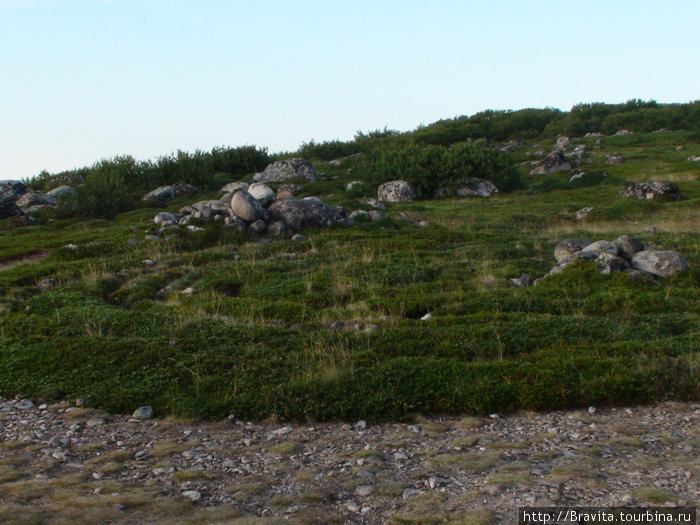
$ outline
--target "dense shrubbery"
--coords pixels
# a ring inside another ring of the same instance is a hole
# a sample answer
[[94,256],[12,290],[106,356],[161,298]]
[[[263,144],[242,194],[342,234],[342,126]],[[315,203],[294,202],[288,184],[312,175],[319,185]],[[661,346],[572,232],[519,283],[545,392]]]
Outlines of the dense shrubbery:
[[426,145],[412,141],[403,143],[395,142],[383,148],[378,148],[366,154],[362,162],[363,172],[370,183],[377,184],[396,179],[404,179],[413,185],[419,196],[426,198],[432,197],[439,189],[449,190],[470,176],[490,180],[502,191],[509,191],[520,187],[522,183],[520,178],[507,154],[489,147],[483,140],[473,142],[464,142],[450,146]]
[[215,147],[209,153],[197,150],[193,153],[179,151],[175,154],[162,156],[154,161],[137,161],[131,156],[120,156],[98,162],[91,167],[72,170],[55,174],[43,172],[30,183],[35,189],[46,190],[61,184],[74,184],[108,173],[113,177],[118,177],[127,191],[145,191],[163,185],[179,182],[187,182],[204,190],[217,188],[221,185],[214,175],[220,174],[241,175],[263,170],[271,160],[266,149],[253,146],[246,146],[237,148]]

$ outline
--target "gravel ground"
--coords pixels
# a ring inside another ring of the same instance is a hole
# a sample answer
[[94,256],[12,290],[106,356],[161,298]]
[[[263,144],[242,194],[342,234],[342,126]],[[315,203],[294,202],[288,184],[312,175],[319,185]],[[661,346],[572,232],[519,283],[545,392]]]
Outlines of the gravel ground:
[[20,399],[0,399],[0,520],[12,523],[331,523],[514,523],[520,506],[695,506],[700,498],[698,448],[700,444],[700,404],[673,402],[629,408],[592,407],[587,410],[463,417],[425,417],[406,424],[330,423],[253,423],[230,419],[211,423],[117,416],[66,403],[47,406]]

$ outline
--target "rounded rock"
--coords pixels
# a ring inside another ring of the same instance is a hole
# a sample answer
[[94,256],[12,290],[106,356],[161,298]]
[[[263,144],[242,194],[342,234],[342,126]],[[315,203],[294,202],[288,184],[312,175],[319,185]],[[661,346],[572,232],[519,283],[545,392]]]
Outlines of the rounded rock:
[[141,406],[134,412],[132,417],[139,419],[148,419],[153,418],[154,412],[151,406]]

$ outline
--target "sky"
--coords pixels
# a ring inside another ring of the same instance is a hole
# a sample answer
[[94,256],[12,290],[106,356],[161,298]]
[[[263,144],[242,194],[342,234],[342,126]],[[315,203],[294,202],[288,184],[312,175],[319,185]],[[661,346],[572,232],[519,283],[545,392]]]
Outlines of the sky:
[[566,110],[581,102],[620,103],[635,98],[666,103],[700,100],[700,38],[696,29],[700,14],[699,0],[556,0],[369,1],[315,0],[0,0],[0,179],[18,179],[91,165],[100,159],[129,154],[142,161],[175,152],[224,146],[258,145],[274,152],[296,150],[303,142],[353,138],[356,132],[386,128],[404,131],[442,119],[488,110],[553,107]]

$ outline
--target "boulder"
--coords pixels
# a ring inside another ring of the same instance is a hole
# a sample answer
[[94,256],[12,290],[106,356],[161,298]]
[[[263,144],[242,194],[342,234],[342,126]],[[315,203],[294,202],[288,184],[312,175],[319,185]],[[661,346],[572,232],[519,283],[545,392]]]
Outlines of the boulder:
[[676,185],[669,182],[654,180],[640,183],[633,184],[625,188],[620,192],[623,197],[629,197],[641,199],[652,199],[662,197],[670,198],[676,200],[682,197],[679,189]]
[[582,159],[588,157],[588,154],[586,150],[587,149],[585,144],[579,144],[571,151],[570,155],[579,159]]
[[273,190],[263,183],[252,183],[249,187],[247,191],[251,195],[260,201],[261,205],[265,207],[269,206],[275,199],[275,194]]
[[175,189],[171,186],[161,186],[144,195],[142,198],[143,201],[152,200],[158,202],[167,202],[173,200],[176,196]]
[[595,253],[599,255],[603,253],[610,254],[616,256],[618,255],[618,249],[616,245],[610,242],[603,240],[599,240],[585,246],[582,251]]
[[498,190],[494,184],[487,180],[476,178],[469,178],[459,185],[457,186],[456,191],[457,197],[470,197],[468,196],[489,197],[494,193],[498,193]]
[[559,151],[554,151],[542,160],[536,163],[535,167],[530,172],[530,174],[550,174],[559,171],[567,171],[571,169],[571,164],[565,155]]
[[26,214],[17,205],[12,202],[6,201],[4,202],[0,201],[0,220],[9,218],[14,217],[22,217]]
[[587,240],[575,238],[571,238],[560,241],[555,247],[554,252],[554,256],[557,262],[561,262],[569,256],[580,251],[591,243]]
[[368,217],[374,222],[379,222],[384,220],[387,218],[385,214],[382,211],[378,210],[372,210],[368,212]]
[[396,180],[381,184],[378,188],[377,197],[378,201],[391,202],[410,202],[414,200],[416,195],[412,186],[406,180]]
[[664,277],[670,276],[680,272],[688,271],[689,265],[685,258],[679,253],[672,251],[646,251],[640,251],[634,254],[632,258],[632,266],[637,269],[657,276]]
[[634,132],[626,129],[621,129],[614,134],[617,136],[621,136],[630,135],[634,134]]
[[615,153],[608,155],[605,159],[605,163],[611,165],[617,165],[625,163],[626,159],[620,154]]
[[192,195],[200,193],[200,190],[192,185],[187,183],[176,183],[172,185],[172,187],[176,196],[187,195]]
[[275,162],[271,164],[261,173],[256,174],[253,178],[256,182],[282,182],[288,179],[302,177],[311,182],[318,180],[318,173],[311,163],[307,160],[302,158],[292,158]]
[[282,237],[286,233],[287,229],[285,225],[282,221],[276,221],[270,223],[267,228],[267,233],[275,237]]
[[608,275],[616,271],[625,271],[630,267],[630,263],[625,259],[611,253],[604,252],[599,255],[597,260],[598,270],[600,273]]
[[44,206],[48,205],[52,206],[56,206],[56,199],[50,195],[46,195],[39,192],[29,191],[20,196],[15,203],[19,207],[26,210],[28,208],[36,206]]
[[267,225],[262,219],[258,219],[249,225],[249,229],[255,233],[260,234],[266,233],[265,232],[267,228]]
[[166,223],[173,224],[177,224],[178,220],[176,216],[169,212],[160,212],[155,215],[153,220],[155,224],[161,224]]
[[70,196],[75,195],[76,191],[70,186],[66,185],[61,185],[45,193],[49,195],[58,200]]
[[18,181],[4,181],[0,183],[0,204],[5,203],[14,203],[23,195],[31,191],[26,185]]
[[238,190],[233,196],[231,200],[231,208],[234,214],[241,218],[249,224],[264,218],[264,211],[259,201],[245,190]]
[[276,199],[285,199],[294,198],[294,196],[291,192],[284,190],[283,191],[279,191],[276,196]]
[[320,228],[329,226],[336,222],[336,215],[334,210],[327,204],[317,199],[304,199],[302,200],[293,198],[291,199],[280,199],[272,203],[268,209],[271,222],[279,221],[283,223],[288,231],[296,231],[308,228]]
[[533,282],[532,277],[528,274],[523,274],[517,278],[510,278],[509,280],[512,285],[519,288],[522,287],[528,287],[532,286]]
[[232,182],[223,186],[220,190],[220,192],[233,194],[237,191],[242,190],[247,190],[250,184],[243,182]]
[[612,242],[617,246],[619,255],[629,260],[638,252],[644,250],[644,246],[641,241],[629,235],[622,235]]

